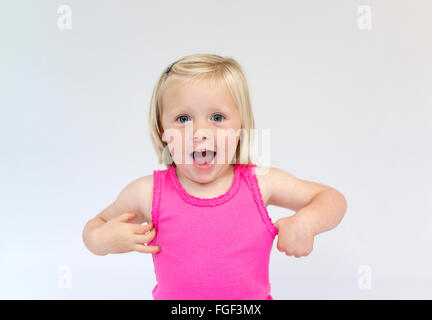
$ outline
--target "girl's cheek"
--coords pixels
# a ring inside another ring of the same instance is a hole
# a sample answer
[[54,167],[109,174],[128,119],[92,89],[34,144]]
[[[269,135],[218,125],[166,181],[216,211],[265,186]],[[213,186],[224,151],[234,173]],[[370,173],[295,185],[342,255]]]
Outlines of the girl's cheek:
[[[174,162],[181,164],[185,164],[187,154],[186,154],[188,149],[186,145],[185,136],[184,134],[179,134],[179,136],[173,141],[169,144],[170,153],[173,158]],[[192,146],[193,148],[193,143]]]

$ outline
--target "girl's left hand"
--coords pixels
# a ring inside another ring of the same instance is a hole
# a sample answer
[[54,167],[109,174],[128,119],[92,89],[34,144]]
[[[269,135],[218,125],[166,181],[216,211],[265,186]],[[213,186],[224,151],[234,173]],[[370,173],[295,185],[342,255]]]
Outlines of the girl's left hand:
[[307,220],[300,216],[293,215],[293,216],[286,217],[279,219],[275,222],[275,225],[279,232],[278,231],[277,249],[289,256],[294,256],[298,258],[309,255],[313,248],[314,238],[315,234]]

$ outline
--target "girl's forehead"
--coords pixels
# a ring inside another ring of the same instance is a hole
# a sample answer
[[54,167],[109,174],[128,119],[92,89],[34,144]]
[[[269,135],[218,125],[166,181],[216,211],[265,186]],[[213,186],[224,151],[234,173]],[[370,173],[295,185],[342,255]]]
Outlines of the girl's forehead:
[[216,85],[211,85],[205,81],[202,83],[191,83],[184,81],[177,81],[169,84],[164,91],[162,99],[164,108],[166,112],[182,109],[193,109],[197,108],[201,109],[206,108],[218,108],[223,109],[227,112],[235,110],[236,106],[235,102],[231,94],[229,89],[224,86]]
[[187,80],[183,79],[171,79],[167,83],[164,92],[164,96],[170,96],[175,95],[177,98],[181,97],[185,98],[191,95],[198,96],[206,96],[210,95],[217,96],[226,96],[229,92],[228,88],[224,84],[217,82],[215,83],[208,80],[196,81]]

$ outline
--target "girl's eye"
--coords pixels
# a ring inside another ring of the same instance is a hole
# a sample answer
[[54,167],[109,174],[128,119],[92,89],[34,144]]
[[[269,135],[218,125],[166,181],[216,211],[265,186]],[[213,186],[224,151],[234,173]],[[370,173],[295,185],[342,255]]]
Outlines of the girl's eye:
[[222,115],[220,114],[215,114],[214,116],[216,120],[214,121],[220,122],[224,119],[226,118]]
[[[183,115],[181,116],[179,116],[176,120],[177,122],[180,118],[180,123],[183,123],[187,121],[188,117],[189,116]],[[182,121],[183,120],[185,121]]]

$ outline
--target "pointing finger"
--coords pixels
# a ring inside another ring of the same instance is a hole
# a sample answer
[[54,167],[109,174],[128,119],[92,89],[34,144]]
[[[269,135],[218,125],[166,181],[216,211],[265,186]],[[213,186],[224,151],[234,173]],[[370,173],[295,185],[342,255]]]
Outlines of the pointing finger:
[[145,225],[138,224],[135,226],[134,227],[134,233],[137,234],[144,234],[151,230],[153,230],[153,225],[154,224],[150,223]]
[[152,241],[155,237],[156,236],[156,232],[153,228],[151,231],[146,234],[143,234],[135,235],[135,242],[138,244],[148,243]]

